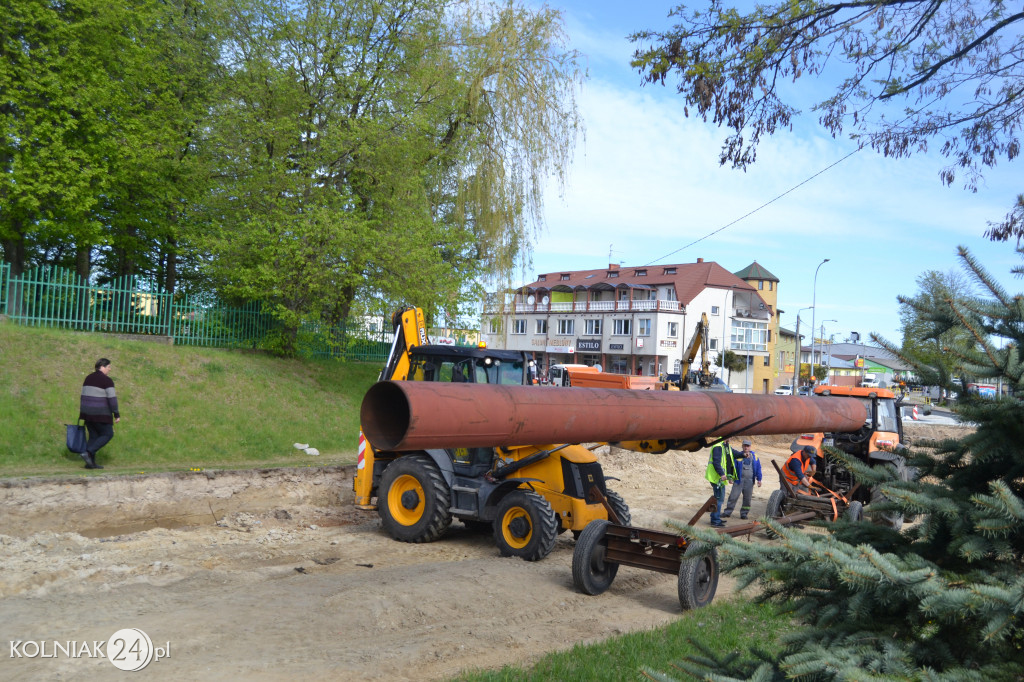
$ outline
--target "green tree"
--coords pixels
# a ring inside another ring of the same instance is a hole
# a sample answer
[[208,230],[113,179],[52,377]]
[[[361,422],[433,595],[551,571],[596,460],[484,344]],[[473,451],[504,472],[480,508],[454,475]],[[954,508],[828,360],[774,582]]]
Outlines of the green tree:
[[[727,6],[723,0],[708,0],[706,8],[691,12],[681,5],[670,12],[681,22],[665,32],[643,31],[631,36],[640,45],[632,62],[647,83],[663,83],[673,78],[688,110],[731,130],[722,147],[720,161],[742,168],[754,162],[761,137],[789,127],[800,112],[795,102],[802,92],[785,84],[802,78],[834,85],[833,94],[811,106],[821,124],[834,135],[850,130],[854,139],[889,157],[900,158],[928,148],[930,141],[938,140],[940,152],[952,161],[939,175],[944,183],[954,183],[957,171],[965,173],[967,187],[975,187],[983,169],[1018,156],[1021,95],[1024,90],[1023,34],[1020,29],[1024,13],[1000,0],[954,3],[937,0],[865,0],[854,2],[781,1],[758,6],[745,14]],[[986,233],[995,240],[1024,236],[1020,219],[1024,199],[1018,198],[1015,209]]]
[[893,347],[886,340],[873,337],[874,341],[883,345],[909,363],[924,368],[924,373],[918,377],[926,385],[949,386],[954,376],[962,374],[964,367],[958,356],[970,350],[975,340],[965,328],[957,326],[947,329],[938,337],[932,335],[934,328],[931,320],[934,310],[954,302],[960,305],[970,305],[972,297],[967,279],[955,270],[944,273],[932,270],[924,273],[917,278],[918,293],[912,297],[899,296],[901,328],[903,339],[900,348]]
[[[785,638],[782,651],[756,652],[745,660],[708,651],[680,663],[681,668],[706,679],[782,680],[797,677],[820,680],[1019,680],[1024,652],[1024,624],[1021,619],[1024,586],[1024,405],[1018,397],[993,400],[968,396],[958,409],[962,419],[977,424],[977,430],[963,438],[922,444],[908,459],[919,475],[903,481],[891,467],[867,467],[853,459],[842,457],[861,482],[879,486],[888,499],[886,509],[895,509],[918,521],[898,531],[888,527],[840,521],[812,534],[771,524],[780,537],[773,543],[744,543],[700,529],[686,529],[682,532],[719,547],[726,568],[746,585],[759,584],[759,599],[775,602],[793,614],[800,627]],[[959,253],[967,272],[986,291],[984,296],[967,301],[945,298],[929,314],[930,336],[937,337],[955,328],[976,340],[961,359],[976,376],[1001,377],[1020,395],[1024,388],[1024,295],[1008,295],[962,247]]]
[[0,7],[5,20],[0,28],[0,123],[6,133],[0,142],[0,169],[9,180],[0,187],[0,243],[15,275],[29,266],[47,264],[74,267],[81,277],[93,275],[94,255],[100,259],[101,278],[140,273],[155,274],[154,260],[162,260],[165,285],[174,290],[176,244],[184,217],[195,212],[192,204],[206,192],[201,186],[207,171],[194,168],[195,141],[210,103],[209,92],[219,51],[209,19],[215,2],[133,0],[126,3],[73,0],[64,3],[6,0]]
[[216,144],[225,173],[213,230],[207,234],[208,271],[227,295],[247,298],[266,297],[293,332],[300,319],[344,321],[356,305],[363,312],[384,312],[404,300],[433,311],[455,307],[484,272],[508,273],[529,246],[527,222],[538,216],[543,186],[550,172],[559,175],[575,141],[576,113],[571,93],[578,74],[573,54],[558,52],[558,15],[546,10],[531,12],[511,6],[476,10],[473,3],[408,0],[283,3],[267,1],[235,3],[229,12],[232,43],[227,51],[228,92],[216,122]]
[[716,365],[729,372],[727,381],[731,383],[731,372],[738,371],[746,369],[747,365],[747,361],[745,356],[740,356],[729,349],[719,353],[715,361]]

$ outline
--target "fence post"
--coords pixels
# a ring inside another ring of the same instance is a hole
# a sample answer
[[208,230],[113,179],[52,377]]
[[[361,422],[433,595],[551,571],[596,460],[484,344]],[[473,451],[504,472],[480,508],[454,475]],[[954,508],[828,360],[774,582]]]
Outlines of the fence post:
[[7,314],[7,302],[9,297],[10,263],[4,262],[0,262],[0,314]]

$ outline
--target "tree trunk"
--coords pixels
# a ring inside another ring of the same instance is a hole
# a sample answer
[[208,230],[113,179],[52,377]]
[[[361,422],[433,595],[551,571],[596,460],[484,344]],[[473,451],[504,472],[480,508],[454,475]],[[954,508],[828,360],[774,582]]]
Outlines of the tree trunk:
[[[22,292],[20,280],[17,282],[13,281],[24,273],[25,255],[24,242],[20,239],[3,240],[4,258],[10,265],[9,276],[11,280],[7,293],[6,314],[14,317],[19,315],[22,309]],[[19,228],[19,224],[15,224],[15,231]]]
[[76,318],[85,326],[90,318],[89,312],[90,302],[90,292],[88,286],[90,276],[91,262],[91,248],[80,244],[76,252],[76,274],[82,286],[78,291],[76,307]]

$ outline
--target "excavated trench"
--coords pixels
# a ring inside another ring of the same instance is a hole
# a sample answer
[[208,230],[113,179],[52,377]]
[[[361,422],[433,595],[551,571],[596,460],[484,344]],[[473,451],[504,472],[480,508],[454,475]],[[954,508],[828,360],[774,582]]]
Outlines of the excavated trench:
[[177,529],[219,524],[230,515],[241,512],[258,514],[272,510],[306,506],[343,509],[351,506],[354,465],[349,466],[165,473],[148,475],[104,476],[52,479],[0,480],[0,507],[3,511],[3,534],[22,538],[43,531],[76,533],[88,538],[100,538],[139,532],[156,528]]

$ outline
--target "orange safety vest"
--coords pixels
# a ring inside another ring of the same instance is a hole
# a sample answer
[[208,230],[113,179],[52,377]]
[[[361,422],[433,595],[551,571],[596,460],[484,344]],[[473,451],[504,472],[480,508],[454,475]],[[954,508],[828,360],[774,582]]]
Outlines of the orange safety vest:
[[796,451],[786,461],[783,468],[783,471],[786,478],[794,487],[800,485],[800,478],[797,477],[790,466],[790,462],[794,459],[799,459],[801,465],[801,469],[804,470],[804,474],[806,477],[806,472],[804,469],[807,463],[803,460],[801,451]]

